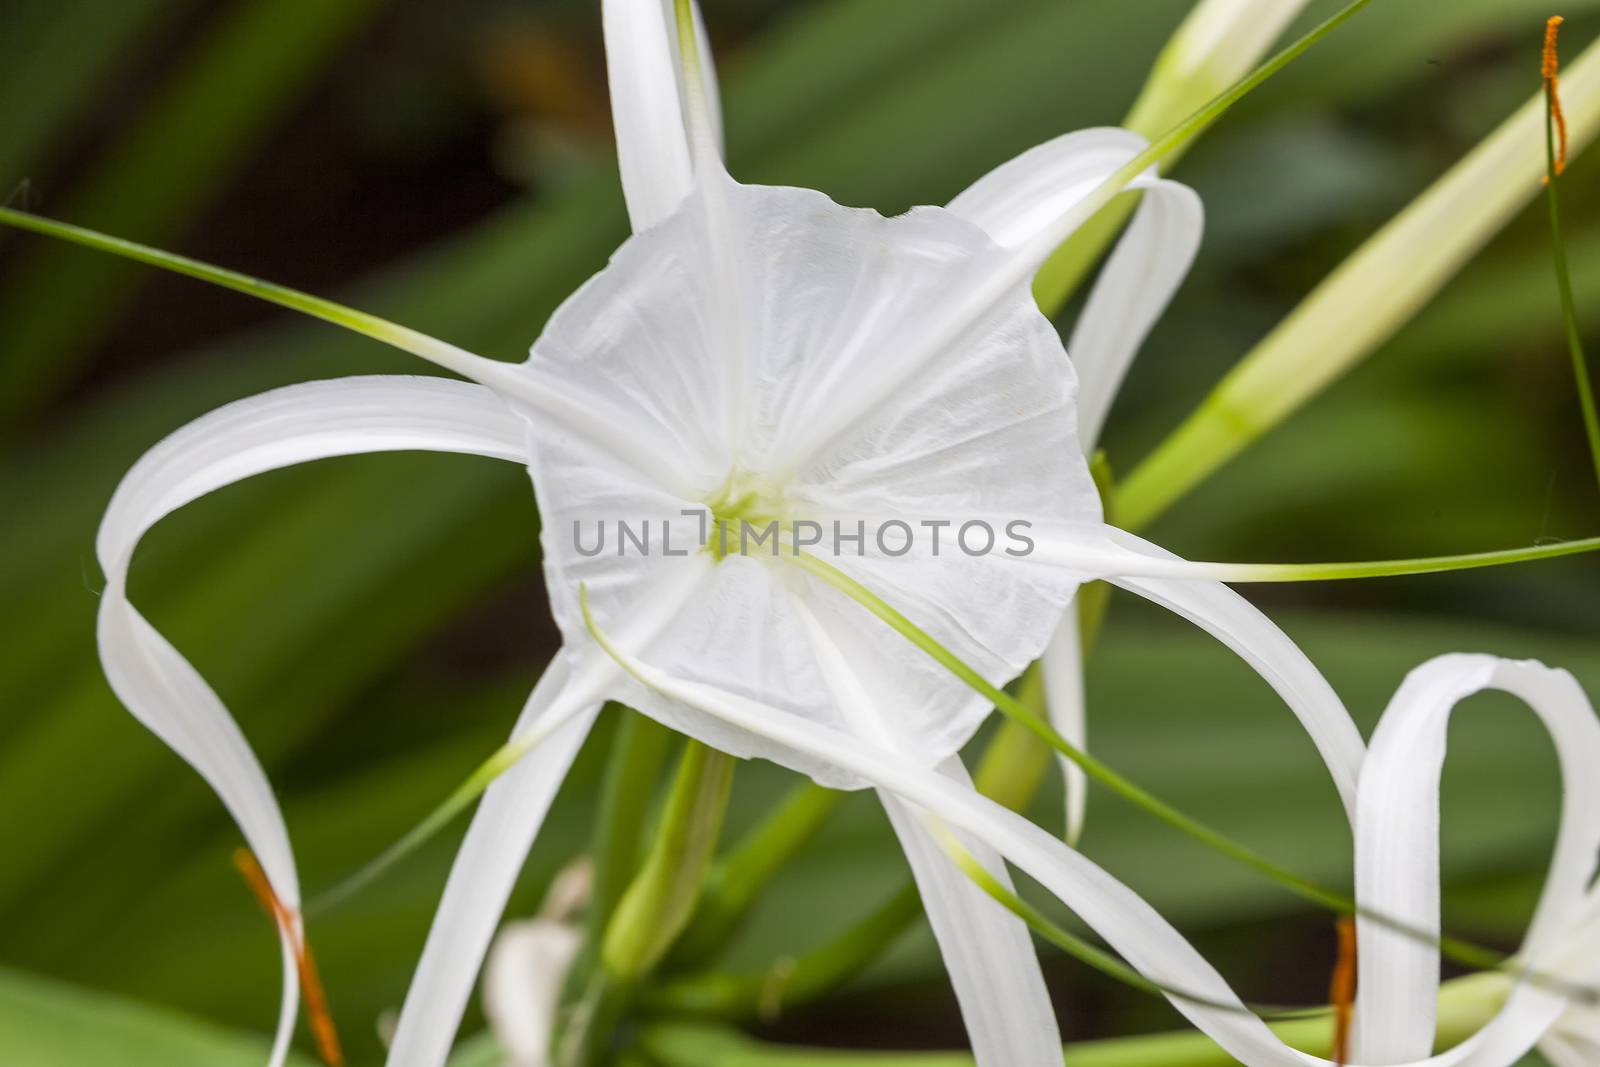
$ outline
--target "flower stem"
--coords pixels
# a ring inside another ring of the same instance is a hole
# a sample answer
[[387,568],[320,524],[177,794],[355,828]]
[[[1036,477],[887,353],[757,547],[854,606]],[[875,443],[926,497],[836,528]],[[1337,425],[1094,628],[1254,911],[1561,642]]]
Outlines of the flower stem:
[[846,795],[808,782],[795,787],[773,812],[745,836],[731,852],[713,865],[694,916],[670,955],[670,965],[675,968],[691,967],[714,957],[731,939],[767,884],[821,830]]
[[595,965],[601,941],[625,890],[639,869],[643,829],[672,734],[668,729],[645,715],[618,707],[617,712],[622,715],[608,760],[601,790],[591,853],[594,878],[586,919],[586,933],[583,951],[573,969],[574,979],[585,984]]
[[812,1001],[840,987],[880,959],[922,911],[917,889],[908,882],[861,921],[821,947],[799,956],[781,957],[763,971],[752,973],[707,972],[669,979],[641,992],[642,1006],[652,1011],[729,1019],[776,1019],[784,1010]]
[[[1545,130],[1546,164],[1545,190],[1551,233],[1551,244],[1564,327],[1589,448],[1598,484],[1600,482],[1600,425],[1580,333],[1571,283],[1558,189],[1562,167],[1557,148],[1557,117],[1559,108],[1557,83],[1553,69],[1545,81]],[[1554,35],[1552,31],[1550,44],[1553,53]]]
[[705,881],[728,802],[735,762],[733,757],[694,740],[687,741],[653,844],[641,869],[620,900],[602,941],[601,959],[604,971],[617,980],[636,980],[652,970],[686,927]]

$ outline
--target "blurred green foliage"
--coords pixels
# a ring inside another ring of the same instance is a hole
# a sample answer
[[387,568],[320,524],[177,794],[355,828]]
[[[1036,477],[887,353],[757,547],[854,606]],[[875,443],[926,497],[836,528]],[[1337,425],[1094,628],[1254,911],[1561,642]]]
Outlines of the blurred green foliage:
[[[0,8],[0,184],[34,207],[342,297],[489,355],[515,358],[561,299],[604,262],[627,228],[606,143],[597,17],[586,1],[466,0],[442,16],[422,0],[296,4],[26,0]],[[0,238],[0,667],[0,964],[0,1061],[77,1064],[89,1046],[39,1044],[100,1016],[130,1035],[177,1027],[161,1063],[255,1061],[212,1031],[168,1022],[167,1009],[259,1033],[270,1025],[279,977],[274,937],[226,860],[237,835],[206,787],[116,705],[94,656],[94,525],[120,474],[157,438],[216,404],[294,380],[419,367],[374,345],[218,294],[7,234]],[[538,588],[537,518],[521,471],[468,458],[389,456],[336,461],[256,479],[186,509],[148,537],[134,574],[134,598],[226,697],[279,787],[309,894],[337,882],[410,826],[497,744],[556,639]],[[1538,210],[1534,207],[1382,352],[1163,519],[1156,539],[1191,557],[1296,561],[1467,551],[1600,531]],[[1149,343],[1113,415],[1106,445],[1124,471],[1340,258],[1536,89],[1541,5],[1526,0],[1386,0],[1259,93],[1193,151],[1177,173],[1205,196],[1210,228],[1196,271]],[[731,168],[743,180],[805,185],[884,212],[946,199],[990,167],[1059,131],[1118,121],[1186,2],[1105,0],[706,0],[724,76]],[[1254,675],[1201,635],[1119,600],[1090,673],[1092,743],[1101,756],[1177,804],[1303,872],[1338,884],[1349,877],[1349,834],[1308,741]],[[1595,564],[1574,560],[1489,573],[1261,591],[1258,599],[1304,645],[1367,725],[1410,666],[1445,650],[1534,657],[1569,668],[1600,694]],[[1461,932],[1509,945],[1527,916],[1553,832],[1554,762],[1532,720],[1488,699],[1456,729],[1446,781],[1447,917]],[[1331,960],[1331,937],[1289,897],[1097,795],[1083,847],[1198,938],[1250,998],[1317,998]],[[311,928],[335,1010],[359,1064],[377,1056],[377,1019],[402,999],[459,830]],[[749,969],[818,943],[900,884],[902,863],[873,807],[853,798],[762,903],[728,964]],[[905,1045],[960,1042],[931,943],[920,933],[842,997],[784,1018],[774,1032],[806,1041],[866,1042],[889,1012]],[[1173,1013],[1051,957],[1068,1035],[1090,1036],[1177,1025]],[[586,847],[609,721],[563,791],[512,910],[529,912],[553,871]],[[1579,157],[1564,186],[1579,314],[1600,294],[1599,163]],[[729,832],[751,824],[791,781],[766,765],[740,768]],[[163,1005],[150,1015],[20,977],[23,971]],[[1600,2],[1571,0],[1566,38],[1574,49],[1600,31]],[[245,43],[236,34],[267,8],[287,13]]]

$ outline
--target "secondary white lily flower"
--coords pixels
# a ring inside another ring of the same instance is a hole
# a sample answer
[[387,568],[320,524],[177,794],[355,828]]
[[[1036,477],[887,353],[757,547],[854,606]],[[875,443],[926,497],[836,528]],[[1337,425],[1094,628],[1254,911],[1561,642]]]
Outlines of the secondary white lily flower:
[[[789,717],[921,770],[937,766],[950,788],[970,795],[957,753],[991,708],[840,595],[779,560],[711,551],[585,553],[573,523],[683,523],[685,510],[709,519],[778,521],[796,541],[800,520],[916,525],[966,519],[1029,522],[1037,550],[1027,559],[935,549],[923,538],[903,555],[878,545],[837,561],[995,683],[1010,679],[1043,650],[1081,580],[1104,577],[1193,619],[1248,658],[1300,716],[1351,804],[1362,742],[1333,691],[1287,638],[1234,592],[1195,576],[1216,575],[1105,526],[1078,439],[1073,366],[1028,292],[1032,271],[1092,208],[1091,194],[1140,152],[1143,141],[1118,129],[1071,133],[1000,167],[944,209],[922,208],[895,219],[841,207],[815,191],[737,185],[720,164],[713,77],[704,47],[680,49],[670,0],[607,0],[603,8],[624,188],[636,235],[552,319],[526,364],[513,367],[307,297],[272,290],[272,298],[378,336],[475,380],[356,378],[292,386],[222,408],[161,442],[130,471],[109,507],[96,548],[107,577],[98,633],[108,677],[122,701],[210,781],[241,826],[280,899],[292,912],[300,898],[289,840],[265,775],[218,697],[126,600],[126,573],[139,537],[162,517],[207,492],[257,473],[327,456],[412,448],[470,453],[526,464],[534,478],[552,607],[567,643],[527,700],[514,734],[535,749],[487,791],[455,864],[389,1052],[392,1067],[442,1064],[515,876],[603,700],[616,698],[731,754],[767,757],[835,786],[886,785],[852,760],[810,749],[759,721],[735,723],[630,678],[590,640],[576,594],[586,584],[602,626],[678,678],[766,703]],[[882,795],[917,878],[980,1061],[989,1067],[1059,1064],[1059,1036],[1026,927],[967,881],[900,797]],[[1192,194],[1149,174],[1135,180],[1149,205],[1103,275],[1078,332],[1093,426],[1134,348],[1188,265],[1199,220]],[[285,994],[273,1062],[285,1056],[295,1008],[291,931],[285,931]],[[1004,880],[1000,853],[970,825],[972,853]],[[681,2],[682,40],[703,39],[691,8]]]

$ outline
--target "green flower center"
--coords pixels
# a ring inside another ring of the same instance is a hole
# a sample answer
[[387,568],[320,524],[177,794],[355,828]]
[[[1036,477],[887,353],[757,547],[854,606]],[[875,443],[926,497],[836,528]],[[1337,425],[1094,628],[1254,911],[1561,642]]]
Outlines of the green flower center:
[[711,527],[705,548],[719,561],[730,555],[743,554],[749,549],[771,552],[770,536],[785,537],[792,522],[783,486],[769,477],[734,467],[720,486],[703,500],[711,514]]

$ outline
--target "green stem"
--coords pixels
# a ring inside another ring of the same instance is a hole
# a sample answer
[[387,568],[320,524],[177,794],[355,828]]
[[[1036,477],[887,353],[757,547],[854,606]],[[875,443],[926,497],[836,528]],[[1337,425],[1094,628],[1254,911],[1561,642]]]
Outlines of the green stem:
[[644,1006],[654,1011],[734,1019],[773,1020],[787,1009],[815,1000],[846,983],[882,957],[922,910],[916,887],[908,884],[872,912],[868,917],[823,946],[803,955],[781,958],[759,973],[732,974],[717,972],[697,974],[665,981],[640,994]]
[[727,807],[735,761],[733,757],[692,739],[687,743],[650,851],[640,871],[621,898],[603,939],[601,954],[603,968],[610,977],[624,981],[635,980],[652,971],[687,925],[703,886]]
[[[816,951],[779,960],[774,966],[756,974],[703,973],[684,976],[643,995],[647,1005],[661,1010],[733,1018],[772,1018],[781,1009],[812,1000],[850,981],[885,952],[923,913],[917,888],[908,880],[867,916]],[[1014,810],[1022,810],[1030,802],[1051,765],[1051,750],[1021,724],[1005,720],[986,749],[974,779],[979,791]],[[1019,687],[1019,699],[1028,707],[1043,711],[1043,680],[1036,666],[1024,674]]]
[[1204,565],[1210,576],[1218,580],[1235,583],[1325,581],[1362,579],[1380,577],[1411,576],[1495,567],[1557,558],[1600,550],[1600,536],[1558,543],[1472,553],[1390,560],[1297,564],[1276,564],[1224,563]]
[[1600,483],[1600,416],[1597,411],[1579,329],[1569,270],[1558,188],[1560,179],[1556,163],[1554,108],[1554,87],[1547,81],[1545,90],[1546,106],[1545,138],[1547,163],[1546,194],[1551,232],[1551,243],[1564,326],[1581,410],[1592,461],[1598,483]]
[[[870,1052],[781,1046],[758,1042],[728,1029],[698,1024],[659,1023],[644,1028],[639,1043],[661,1067],[972,1067],[972,1057],[966,1052]],[[1237,1061],[1199,1031],[1179,1032],[1077,1043],[1064,1048],[1064,1067],[1236,1067]],[[1502,1008],[1510,983],[1501,975],[1476,975],[1447,982],[1441,987],[1435,1046],[1450,1048],[1474,1034]],[[1267,1024],[1288,1046],[1325,1058],[1331,1051],[1332,1027],[1327,1019],[1303,1019]]]
[[675,968],[688,968],[712,958],[727,945],[768,883],[822,829],[845,795],[807,782],[794,788],[776,810],[749,832],[727,856],[716,863],[707,880],[699,907],[673,951],[669,963]]
[[593,886],[586,916],[586,933],[583,952],[573,970],[575,979],[585,983],[592,970],[606,929],[628,885],[639,869],[643,829],[673,732],[646,716],[619,706],[616,710],[622,715],[601,786],[591,856],[594,871]]

